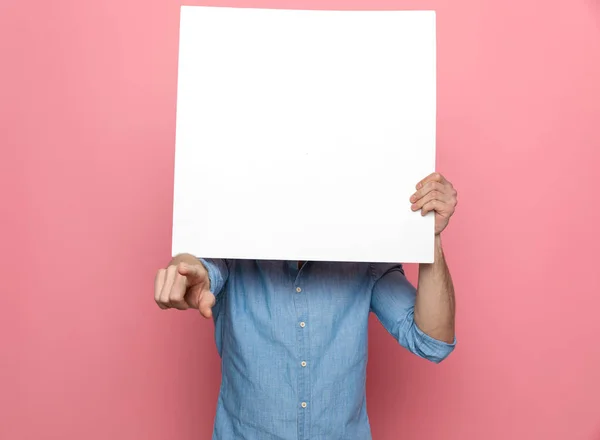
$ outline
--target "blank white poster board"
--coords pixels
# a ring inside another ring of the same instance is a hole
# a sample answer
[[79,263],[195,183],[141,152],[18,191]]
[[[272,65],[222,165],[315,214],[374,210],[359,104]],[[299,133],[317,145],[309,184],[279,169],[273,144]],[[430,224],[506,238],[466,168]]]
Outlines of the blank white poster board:
[[178,76],[172,254],[186,252],[209,258],[330,261],[401,262],[432,262],[434,245],[434,216],[411,211],[409,199],[417,182],[435,170],[436,98],[436,50],[435,13],[431,11],[305,11],[186,6],[181,8]]

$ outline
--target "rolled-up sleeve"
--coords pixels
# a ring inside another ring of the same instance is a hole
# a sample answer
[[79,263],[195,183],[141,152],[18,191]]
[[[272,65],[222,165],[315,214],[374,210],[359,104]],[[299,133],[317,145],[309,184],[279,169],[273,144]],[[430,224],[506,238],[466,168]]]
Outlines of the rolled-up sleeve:
[[373,278],[373,286],[371,298],[371,309],[388,332],[398,341],[400,345],[417,355],[432,362],[438,363],[445,359],[454,349],[456,343],[456,339],[450,344],[444,341],[435,339],[423,332],[416,324],[414,320],[414,311],[416,296],[416,288],[406,279],[402,265],[398,264],[393,265],[371,264],[371,271]]

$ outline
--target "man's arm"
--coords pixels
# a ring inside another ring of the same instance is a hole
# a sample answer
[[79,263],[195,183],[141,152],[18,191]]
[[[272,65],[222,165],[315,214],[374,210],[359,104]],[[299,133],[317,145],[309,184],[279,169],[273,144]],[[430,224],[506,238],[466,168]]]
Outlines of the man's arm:
[[[406,278],[401,264],[390,265],[378,264],[372,264],[372,273],[374,281],[371,299],[371,309],[388,332],[405,348],[414,354],[433,362],[438,363],[445,359],[454,349],[456,343],[454,339],[450,342],[438,337],[435,333],[429,334],[421,326],[430,325],[435,328],[439,326],[436,320],[422,322],[423,307],[428,308],[435,302],[433,296],[425,302],[418,298],[423,292],[420,285],[418,291]],[[426,310],[425,316],[431,317],[436,315]],[[436,303],[434,310],[444,308]],[[428,293],[433,293],[434,289],[429,289]],[[419,312],[417,312],[417,302],[419,302]],[[431,279],[424,284],[431,284]],[[419,315],[419,321],[417,324],[417,315]],[[431,296],[426,293],[425,296]]]
[[457,193],[452,184],[439,173],[432,173],[416,185],[416,191],[410,198],[412,211],[421,211],[421,215],[426,215],[431,212],[435,212],[435,239],[434,264],[420,264],[417,290],[406,280],[401,264],[389,267],[373,265],[374,285],[371,300],[371,308],[388,331],[405,347],[415,354],[435,362],[440,362],[452,352],[456,344],[455,333],[455,306],[454,289],[451,278],[444,256],[440,234],[447,226],[457,204]]
[[457,205],[457,191],[445,177],[438,173],[432,173],[416,185],[416,191],[410,198],[412,211],[420,211],[423,216],[433,212],[435,216],[435,241],[434,264],[420,264],[419,271],[418,291],[415,309],[415,321],[419,327],[431,337],[450,343],[455,339],[455,304],[453,283],[443,254],[441,235],[448,225]]
[[181,263],[189,265],[194,265],[201,264],[207,271],[210,282],[210,290],[214,295],[218,297],[222,290],[227,280],[229,273],[228,266],[225,260],[219,259],[207,259],[195,257],[194,255],[185,253],[174,256],[168,266],[177,266]]
[[455,306],[454,289],[450,273],[445,260],[440,235],[436,235],[435,239],[434,264],[419,264],[419,275],[414,314],[415,323],[422,331],[433,338],[449,343],[453,343],[455,339]]
[[190,254],[179,254],[172,259],[166,269],[160,269],[157,273],[155,280],[155,300],[160,308],[164,309],[175,308],[181,310],[190,308],[198,309],[204,318],[209,318],[213,316],[212,310],[222,296],[229,273],[225,260],[200,259]]

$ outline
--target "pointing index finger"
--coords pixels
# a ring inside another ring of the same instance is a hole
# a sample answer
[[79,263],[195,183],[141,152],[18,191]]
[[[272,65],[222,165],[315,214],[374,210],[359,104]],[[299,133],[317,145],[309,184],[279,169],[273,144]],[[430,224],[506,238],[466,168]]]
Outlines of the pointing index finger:
[[197,265],[192,265],[184,263],[180,263],[177,269],[179,273],[180,274],[184,276],[199,276],[201,273],[200,267]]

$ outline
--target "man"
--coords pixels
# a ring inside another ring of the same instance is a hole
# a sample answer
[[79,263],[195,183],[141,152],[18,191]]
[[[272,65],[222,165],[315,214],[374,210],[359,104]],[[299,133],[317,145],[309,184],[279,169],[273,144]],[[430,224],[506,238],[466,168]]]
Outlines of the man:
[[159,270],[155,281],[155,299],[160,308],[198,309],[204,318],[214,318],[216,346],[222,359],[222,379],[213,434],[213,440],[247,439],[252,440],[363,440],[371,438],[366,406],[367,329],[369,313],[373,312],[391,335],[404,347],[420,357],[438,363],[447,357],[455,347],[455,306],[453,285],[444,257],[440,235],[447,225],[457,203],[457,192],[443,176],[435,172],[417,184],[416,191],[410,198],[411,209],[425,214],[435,211],[435,263],[420,265],[417,290],[408,282],[400,264],[260,261],[199,259],[187,254],[176,256],[166,269]]

